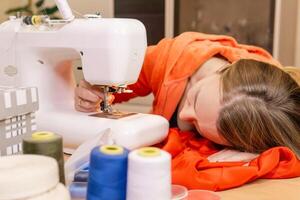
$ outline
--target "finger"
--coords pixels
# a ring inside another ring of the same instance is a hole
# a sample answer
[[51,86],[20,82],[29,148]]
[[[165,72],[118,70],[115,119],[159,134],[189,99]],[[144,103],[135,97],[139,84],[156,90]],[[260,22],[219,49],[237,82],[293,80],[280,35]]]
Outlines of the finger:
[[100,106],[99,104],[93,104],[90,102],[85,101],[81,100],[77,100],[75,103],[75,109],[79,111],[88,112],[95,112],[99,110]]
[[84,108],[89,109],[94,109],[98,106],[97,105],[88,101],[87,101],[81,100],[83,101],[80,101],[78,105]]
[[95,108],[100,107],[100,103],[98,103],[87,101],[78,97],[77,99],[76,97],[75,104],[87,109],[91,109]]
[[88,89],[80,87],[77,87],[75,90],[75,95],[76,97],[80,97],[81,99],[86,100],[92,102],[99,102],[101,101],[100,97],[93,92]]
[[82,112],[87,112],[85,113],[90,112],[95,112],[99,109],[87,109],[82,107],[78,105],[76,105],[75,108],[76,110]]

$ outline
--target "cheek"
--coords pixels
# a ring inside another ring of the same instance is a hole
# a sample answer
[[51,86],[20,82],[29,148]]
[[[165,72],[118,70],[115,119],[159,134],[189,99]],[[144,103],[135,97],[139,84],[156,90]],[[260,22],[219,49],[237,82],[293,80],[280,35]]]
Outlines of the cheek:
[[229,146],[229,145],[228,141],[227,141],[223,138],[221,134],[218,133],[217,128],[207,127],[202,125],[201,127],[198,122],[195,126],[199,133],[204,137],[214,142],[215,143],[223,145]]
[[216,143],[223,145],[227,145],[229,144],[219,133],[217,129],[217,120],[219,116],[219,112],[220,106],[218,102],[219,101],[211,100],[209,101],[205,101],[201,107],[202,108],[197,114],[197,121],[195,122],[195,126],[202,136]]
[[197,116],[201,124],[215,124],[217,120],[219,115],[219,111],[221,107],[220,102],[219,81],[212,78],[211,79],[207,79],[203,84],[203,88],[200,92],[195,106],[197,112]]
[[199,95],[196,104],[196,108],[197,120],[195,123],[196,128],[197,128],[201,135],[210,140],[216,143],[224,145],[228,145],[228,143],[218,132],[216,124],[219,116],[219,112],[221,108],[220,102],[219,87],[219,80],[215,80],[211,79],[213,80],[208,80],[203,89]]
[[194,124],[197,130],[200,134],[202,136],[218,144],[224,145],[228,145],[228,143],[222,136],[218,131],[216,126],[214,125],[203,125],[198,121]]
[[219,99],[219,95],[215,93],[219,92],[217,91],[213,91],[215,92],[210,93],[209,89],[206,93],[199,96],[198,100],[196,103],[197,121],[202,130],[203,129],[208,130],[212,132],[216,132],[216,123],[219,116],[219,112],[221,107],[220,104]]

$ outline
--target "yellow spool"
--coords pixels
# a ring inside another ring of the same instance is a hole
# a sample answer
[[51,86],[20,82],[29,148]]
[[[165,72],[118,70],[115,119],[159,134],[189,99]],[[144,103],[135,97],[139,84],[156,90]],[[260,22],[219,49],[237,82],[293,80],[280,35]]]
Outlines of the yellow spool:
[[46,140],[53,139],[55,138],[55,134],[51,132],[41,131],[40,132],[36,132],[32,134],[32,139],[37,140]]
[[32,15],[31,21],[33,25],[40,25],[42,23],[42,19],[41,16],[34,15],[33,17]]
[[138,151],[138,155],[142,156],[143,157],[155,157],[160,156],[161,153],[159,148],[153,147],[143,147],[145,148],[140,148]]
[[99,150],[101,150],[99,151],[105,154],[112,155],[119,155],[123,154],[124,150],[123,147],[116,145],[103,145],[105,146],[101,146]]

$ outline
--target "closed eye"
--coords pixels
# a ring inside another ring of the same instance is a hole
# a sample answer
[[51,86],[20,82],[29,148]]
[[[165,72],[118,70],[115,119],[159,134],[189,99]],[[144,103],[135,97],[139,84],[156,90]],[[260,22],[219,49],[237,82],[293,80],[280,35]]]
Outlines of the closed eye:
[[201,88],[199,88],[195,96],[194,95],[195,100],[194,103],[194,109],[197,116],[197,108],[196,107],[199,95],[201,91]]
[[230,66],[230,64],[225,64],[225,65],[219,68],[216,72],[216,74],[221,74],[228,70]]

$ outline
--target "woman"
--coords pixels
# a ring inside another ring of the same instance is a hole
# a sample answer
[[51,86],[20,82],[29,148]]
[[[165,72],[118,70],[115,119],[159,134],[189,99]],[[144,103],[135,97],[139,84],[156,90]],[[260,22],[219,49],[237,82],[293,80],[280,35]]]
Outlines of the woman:
[[[244,152],[261,153],[266,151],[273,147],[282,146],[290,148],[296,155],[300,156],[300,104],[299,71],[295,68],[284,68],[266,52],[260,48],[238,44],[233,38],[225,36],[207,35],[199,33],[185,33],[174,39],[164,39],[157,45],[148,49],[144,64],[138,82],[130,87],[135,93],[128,95],[116,95],[116,102],[125,101],[136,96],[145,96],[153,91],[155,98],[153,105],[153,113],[162,115],[168,119],[172,127],[179,127],[179,129],[171,129],[169,136],[163,147],[173,155],[173,182],[186,185],[190,188],[200,188],[218,190],[233,187],[258,177],[267,176],[258,170],[253,174],[251,173],[240,182],[236,180],[229,184],[225,184],[226,180],[220,182],[221,178],[214,173],[210,175],[212,184],[208,184],[198,180],[200,175],[199,171],[205,166],[211,169],[225,166],[206,162],[209,157],[218,151],[220,147],[203,140],[187,131],[196,132],[214,143],[230,147]],[[76,102],[75,106],[77,110],[89,112],[95,110],[101,100],[101,93],[83,81],[76,90]],[[231,163],[230,167],[240,167],[249,161],[245,158],[239,163]],[[192,181],[187,181],[184,175],[190,168]],[[290,172],[270,177],[290,177]],[[209,151],[205,152],[200,152],[205,145]],[[251,162],[255,160],[253,154],[249,158]],[[198,160],[200,156],[205,158],[205,164],[203,159]],[[213,176],[218,177],[218,181],[214,180]]]

